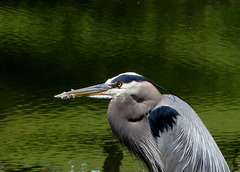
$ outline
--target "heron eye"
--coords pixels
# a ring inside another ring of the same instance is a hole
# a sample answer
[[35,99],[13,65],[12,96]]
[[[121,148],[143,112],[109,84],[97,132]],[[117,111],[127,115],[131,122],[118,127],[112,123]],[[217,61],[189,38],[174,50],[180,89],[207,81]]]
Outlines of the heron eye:
[[116,85],[119,89],[122,85],[122,82],[118,81],[116,84]]

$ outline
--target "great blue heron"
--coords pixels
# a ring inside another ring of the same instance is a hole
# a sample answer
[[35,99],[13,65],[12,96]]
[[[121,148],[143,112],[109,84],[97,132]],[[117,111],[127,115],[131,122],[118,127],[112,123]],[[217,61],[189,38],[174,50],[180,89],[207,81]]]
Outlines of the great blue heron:
[[109,123],[114,134],[118,139],[145,162],[151,172],[179,172],[183,171],[188,172],[230,172],[229,168],[222,154],[210,133],[196,113],[188,104],[173,94],[161,94],[156,88],[165,89],[139,74],[131,72],[126,72],[107,80],[105,83],[93,86],[62,93],[54,97],[65,99],[66,98],[73,98],[81,96],[86,96],[98,98],[107,98],[111,99],[107,114]]

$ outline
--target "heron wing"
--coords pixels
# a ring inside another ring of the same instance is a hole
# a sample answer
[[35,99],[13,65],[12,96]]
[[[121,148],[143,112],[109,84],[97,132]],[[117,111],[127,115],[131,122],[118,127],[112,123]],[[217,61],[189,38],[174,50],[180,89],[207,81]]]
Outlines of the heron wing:
[[163,95],[160,103],[153,109],[148,118],[151,130],[163,158],[162,161],[166,168],[166,171],[172,171],[176,172],[183,171],[193,171],[216,172],[228,172],[230,171],[226,162],[217,145],[209,132],[201,120],[191,106],[179,98],[171,95]]

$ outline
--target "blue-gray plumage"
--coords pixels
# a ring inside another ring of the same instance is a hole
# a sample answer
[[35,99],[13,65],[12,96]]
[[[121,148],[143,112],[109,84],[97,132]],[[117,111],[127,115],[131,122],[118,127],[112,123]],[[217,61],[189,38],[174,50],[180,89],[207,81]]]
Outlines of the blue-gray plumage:
[[72,90],[55,96],[61,98],[68,98],[80,96],[86,96],[98,98],[111,98],[107,114],[109,123],[114,134],[118,139],[145,162],[151,172],[201,172],[228,172],[230,171],[224,158],[213,138],[194,110],[185,102],[173,94],[161,94],[157,88],[167,91],[148,79],[136,73],[127,72],[107,80],[105,83],[94,86],[76,90]]

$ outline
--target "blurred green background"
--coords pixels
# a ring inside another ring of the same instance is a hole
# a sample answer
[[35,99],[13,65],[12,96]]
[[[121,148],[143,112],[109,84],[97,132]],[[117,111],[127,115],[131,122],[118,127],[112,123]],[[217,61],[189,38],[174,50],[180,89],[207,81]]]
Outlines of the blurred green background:
[[100,83],[122,72],[133,71],[143,75],[180,96],[194,108],[213,136],[225,157],[232,171],[240,171],[240,21],[240,2],[236,0],[120,0],[33,0],[17,0],[13,1],[1,0],[0,5],[0,149],[0,171],[90,171],[95,172],[140,171],[147,170],[146,166],[137,158],[129,153],[127,149],[121,146],[110,130],[106,115],[109,100],[98,100],[87,98],[82,98],[71,100],[60,100],[52,97],[64,91]]

